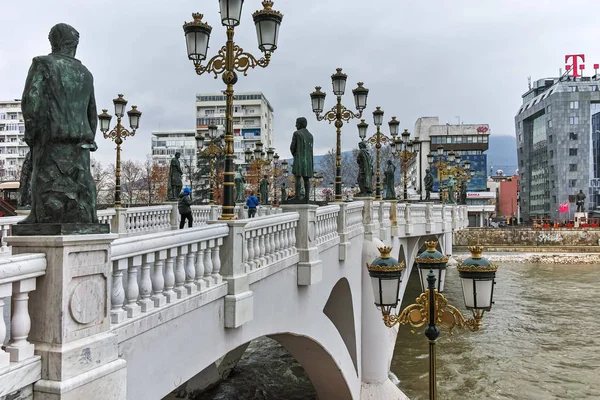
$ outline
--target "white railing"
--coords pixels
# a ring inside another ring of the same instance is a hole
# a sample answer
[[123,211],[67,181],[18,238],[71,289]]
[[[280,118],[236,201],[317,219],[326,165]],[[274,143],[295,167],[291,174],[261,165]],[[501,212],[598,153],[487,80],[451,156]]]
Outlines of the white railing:
[[406,225],[407,220],[406,219],[406,214],[407,204],[405,203],[398,203],[397,206],[397,211],[396,218],[397,224],[398,226],[402,226]]
[[382,202],[381,205],[381,210],[380,221],[382,225],[382,227],[387,227],[391,226],[390,213],[391,203],[387,202]]
[[378,224],[379,224],[380,220],[379,218],[380,210],[380,204],[378,201],[374,201],[372,207],[372,219],[373,223]]
[[433,204],[432,215],[432,222],[435,223],[441,223],[443,220],[443,206],[440,204]]
[[244,228],[243,263],[247,272],[270,265],[284,258],[297,254],[295,233],[298,222],[298,214],[294,213],[284,213],[277,215],[250,219]]
[[130,237],[118,239],[111,246],[113,268],[111,298],[111,323],[118,324],[142,314],[197,293],[222,282],[220,254],[220,248],[223,242],[223,238],[230,233],[227,224],[215,224],[201,227],[181,230],[171,230],[164,232],[145,235],[141,241],[139,237]]
[[171,229],[171,214],[173,211],[173,206],[169,205],[160,206],[138,207],[127,209],[125,216],[125,229],[127,234],[134,234],[147,233]]
[[363,228],[363,214],[364,202],[360,201],[356,201],[348,204],[346,208],[346,231],[349,232],[359,228]]
[[329,206],[319,207],[316,211],[316,231],[315,236],[317,245],[330,241],[338,237],[337,221],[340,208],[338,205],[327,205]]
[[112,226],[112,221],[115,216],[116,216],[116,212],[115,209],[104,209],[106,210],[101,210],[97,211],[97,214],[98,222],[102,224],[107,224]]
[[196,206],[191,206],[193,221],[193,226],[195,227],[199,226],[204,225],[210,220],[211,212],[211,206]]
[[411,210],[410,214],[411,218],[411,223],[416,224],[422,224],[426,223],[426,204],[410,204],[409,206]]
[[[29,292],[36,289],[36,278],[45,274],[46,266],[46,259],[44,254],[24,254],[0,260],[0,345],[6,341],[7,333],[4,316],[7,310],[10,322],[10,331],[8,344],[2,350],[0,347],[0,369],[1,373],[10,373],[16,369],[23,367],[23,372],[11,375],[10,384],[0,387],[0,398],[34,383],[39,377],[41,373],[41,362],[39,356],[34,355],[34,345],[28,341],[31,324],[31,318],[28,307]],[[8,300],[12,303],[9,309],[5,310]]]
[[8,246],[6,242],[6,238],[12,234],[12,226],[26,217],[20,216],[14,217],[0,217],[1,237],[1,241],[0,254],[7,255],[11,254],[10,246]]

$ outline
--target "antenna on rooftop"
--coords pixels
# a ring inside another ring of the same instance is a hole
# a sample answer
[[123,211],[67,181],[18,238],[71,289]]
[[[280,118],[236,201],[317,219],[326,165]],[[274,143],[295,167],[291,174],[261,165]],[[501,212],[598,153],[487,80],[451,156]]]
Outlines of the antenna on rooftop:
[[532,86],[531,81],[531,76],[529,76],[527,77],[528,85],[528,90],[531,90]]

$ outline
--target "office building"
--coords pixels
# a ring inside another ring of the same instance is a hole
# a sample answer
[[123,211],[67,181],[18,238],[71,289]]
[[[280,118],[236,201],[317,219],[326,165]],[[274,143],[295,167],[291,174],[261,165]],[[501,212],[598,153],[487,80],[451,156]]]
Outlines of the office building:
[[[244,164],[244,150],[253,149],[255,144],[261,140],[264,150],[274,146],[274,127],[273,108],[262,92],[236,93],[233,105],[233,127],[235,164]],[[214,124],[218,126],[219,133],[225,133],[225,118],[226,96],[221,93],[196,94],[196,130],[207,136],[209,125]]]
[[[418,137],[421,142],[421,149],[414,162],[408,167],[409,184],[422,194],[423,199],[425,195],[423,180],[428,167],[427,156],[430,152],[435,154],[434,161],[438,161],[437,150],[438,146],[443,146],[445,155],[451,150],[457,155],[461,155],[462,160],[470,159],[471,167],[475,172],[467,189],[467,203],[469,215],[470,226],[482,226],[484,221],[494,213],[494,204],[490,204],[496,193],[491,194],[483,193],[487,191],[487,156],[485,152],[488,148],[490,129],[488,124],[440,124],[439,117],[421,117],[416,120],[413,136]],[[434,191],[438,192],[441,177],[435,167],[431,169],[434,176]],[[437,193],[432,197],[437,198]]]
[[570,209],[574,208],[574,197],[581,189],[587,195],[586,208],[591,210],[600,204],[600,140],[599,136],[600,124],[600,93],[598,89],[598,82],[595,78],[570,76],[569,71],[559,78],[547,78],[538,80],[522,95],[523,103],[515,117],[515,124],[520,180],[520,212],[524,222],[536,217],[553,219],[568,218],[569,216],[559,212],[559,204],[568,201],[572,202]]
[[0,101],[0,181],[12,181],[20,179],[20,173],[25,157],[29,150],[24,141],[25,126],[21,109],[21,101],[17,99],[10,101]]

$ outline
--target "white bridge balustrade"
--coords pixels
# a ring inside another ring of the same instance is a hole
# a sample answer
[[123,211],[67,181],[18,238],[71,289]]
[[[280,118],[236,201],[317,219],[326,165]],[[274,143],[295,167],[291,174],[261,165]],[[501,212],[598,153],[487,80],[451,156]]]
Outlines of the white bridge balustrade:
[[[40,379],[42,363],[40,355],[34,355],[34,345],[27,340],[31,327],[31,320],[28,307],[29,292],[36,290],[36,278],[45,274],[46,266],[46,259],[44,254],[23,254],[0,260],[0,317],[0,344],[8,342],[4,349],[0,349],[0,398],[4,398],[10,394],[20,390],[22,394],[32,393],[32,383]],[[6,321],[10,323],[10,329],[7,329]],[[8,321],[3,317],[8,314]],[[9,307],[7,314],[5,307]]]
[[220,272],[221,265],[220,250],[224,237],[228,235],[230,229],[224,224],[216,224],[210,226],[149,234],[142,240],[136,237],[118,239],[112,243],[112,258],[111,323],[117,324],[172,303],[222,283]]
[[[437,238],[444,254],[452,254],[452,232],[468,226],[466,207],[426,203],[363,200],[318,207],[314,205],[283,205],[278,208],[263,207],[259,218],[218,221],[220,206],[192,206],[195,227],[178,230],[177,204],[129,209],[111,209],[98,212],[100,222],[110,224],[115,234],[41,238],[13,237],[4,242],[17,218],[3,221],[3,252],[26,253],[47,253],[8,255],[0,259],[0,309],[11,300],[10,329],[0,323],[0,339],[7,339],[5,350],[0,350],[0,397],[8,395],[21,399],[32,393],[46,399],[94,399],[98,392],[113,400],[161,399],[176,389],[194,393],[196,383],[213,380],[215,363],[259,337],[268,336],[278,341],[302,364],[321,399],[347,399],[372,398],[393,398],[375,391],[387,378],[393,334],[382,326],[380,313],[374,308],[371,287],[364,264],[382,242],[393,248],[394,255],[406,263],[408,277],[416,254],[426,239]],[[31,319],[27,305],[28,293],[34,290],[31,303]],[[235,214],[243,217],[245,208],[237,206]]]

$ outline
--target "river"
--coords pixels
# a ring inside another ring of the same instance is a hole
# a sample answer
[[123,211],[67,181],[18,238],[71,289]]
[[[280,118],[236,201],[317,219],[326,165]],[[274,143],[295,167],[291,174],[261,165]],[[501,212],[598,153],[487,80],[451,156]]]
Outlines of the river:
[[[557,265],[549,264],[501,263],[497,277],[493,310],[485,315],[483,329],[476,333],[457,329],[452,337],[443,330],[437,345],[438,361],[437,374],[439,400],[498,399],[541,400],[565,399],[600,400],[600,388],[594,385],[600,378],[600,325],[597,310],[599,289],[597,285],[600,265]],[[273,340],[263,338],[253,342],[229,379],[214,389],[198,397],[197,400],[227,400],[231,399],[258,400],[314,400],[316,395],[301,366]],[[411,335],[409,327],[400,327],[391,371],[399,378],[399,387],[413,400],[428,399],[428,346],[421,328]],[[449,268],[445,294],[450,303],[462,310],[464,306],[456,268]],[[408,304],[413,301],[421,291],[417,276],[413,274],[405,298]]]

